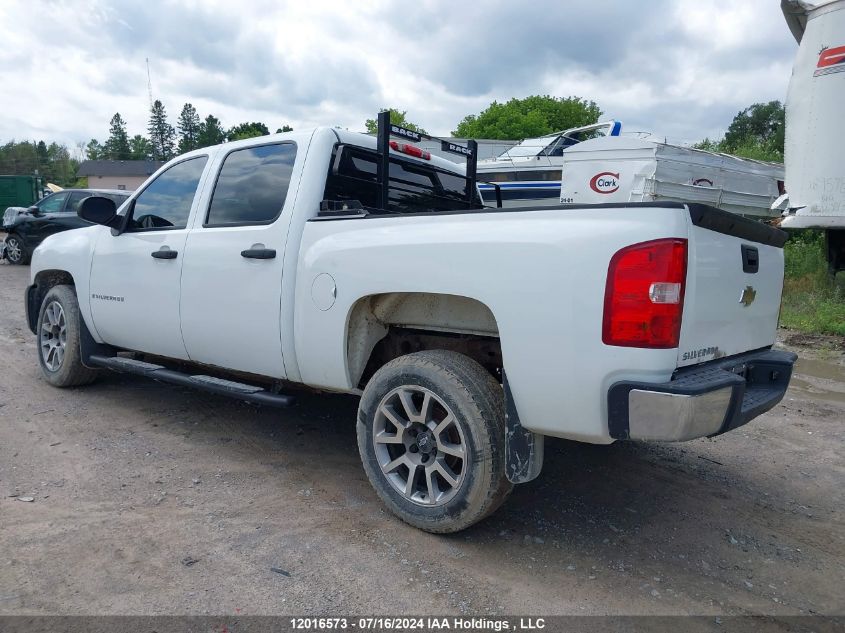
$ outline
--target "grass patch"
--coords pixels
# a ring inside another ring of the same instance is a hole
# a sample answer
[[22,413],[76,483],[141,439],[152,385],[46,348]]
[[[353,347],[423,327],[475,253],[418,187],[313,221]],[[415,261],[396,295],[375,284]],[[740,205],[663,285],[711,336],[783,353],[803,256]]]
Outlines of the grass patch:
[[785,247],[785,279],[780,322],[781,326],[805,332],[840,335],[845,337],[845,287],[842,274],[838,275],[836,282],[829,277],[825,260],[823,236],[820,231],[803,231],[799,233],[792,233]]

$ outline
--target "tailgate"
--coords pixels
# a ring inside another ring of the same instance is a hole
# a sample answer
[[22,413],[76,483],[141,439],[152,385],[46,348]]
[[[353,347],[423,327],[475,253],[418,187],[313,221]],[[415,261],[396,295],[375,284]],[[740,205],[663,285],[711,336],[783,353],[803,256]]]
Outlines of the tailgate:
[[689,366],[719,358],[771,346],[775,341],[783,283],[783,245],[786,239],[785,231],[704,205],[688,205],[691,220],[688,253],[688,272],[678,356],[678,367]]

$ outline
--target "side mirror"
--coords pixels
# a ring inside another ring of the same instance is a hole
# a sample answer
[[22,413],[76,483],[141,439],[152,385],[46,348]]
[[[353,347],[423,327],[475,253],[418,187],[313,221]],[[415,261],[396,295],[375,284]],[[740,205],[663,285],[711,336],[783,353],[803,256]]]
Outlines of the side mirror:
[[40,215],[40,212],[38,207],[34,205],[29,207],[28,207],[25,212],[31,215],[36,216]]
[[109,198],[98,196],[91,196],[82,200],[78,209],[77,214],[80,218],[89,222],[106,226],[113,228],[119,228],[122,218],[116,214],[116,205],[114,201]]

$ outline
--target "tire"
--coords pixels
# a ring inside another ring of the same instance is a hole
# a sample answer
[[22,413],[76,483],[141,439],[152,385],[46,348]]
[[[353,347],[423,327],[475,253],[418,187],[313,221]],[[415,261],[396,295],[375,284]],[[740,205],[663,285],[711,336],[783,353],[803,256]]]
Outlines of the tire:
[[82,366],[80,345],[81,319],[74,286],[58,285],[50,289],[42,301],[37,322],[37,343],[39,363],[42,373],[48,382],[57,387],[68,387],[79,386],[91,383],[97,378],[99,371]]
[[431,533],[450,533],[462,530],[490,515],[502,504],[513,488],[505,475],[504,435],[505,413],[502,387],[475,361],[456,352],[437,350],[419,352],[397,358],[380,368],[366,386],[359,406],[357,428],[358,446],[366,475],[378,495],[391,511],[408,524]]
[[6,248],[6,257],[10,264],[20,265],[29,263],[30,259],[30,254],[24,244],[22,239],[18,236],[14,234],[10,234],[5,238]]

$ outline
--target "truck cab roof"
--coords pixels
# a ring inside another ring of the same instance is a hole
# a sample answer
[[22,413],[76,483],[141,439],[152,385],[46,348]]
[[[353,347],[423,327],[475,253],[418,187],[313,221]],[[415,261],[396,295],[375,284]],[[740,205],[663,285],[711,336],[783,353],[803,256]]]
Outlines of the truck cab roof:
[[[284,141],[304,142],[318,135],[331,134],[336,138],[338,143],[353,145],[367,149],[377,151],[377,137],[368,134],[327,126],[319,127],[268,135],[224,143],[191,151],[176,158],[180,159],[194,155],[205,155],[222,151],[228,152],[236,149]],[[466,174],[466,168],[464,164],[454,162],[432,154],[427,159],[421,159],[414,156],[405,154],[391,148],[391,155],[401,156],[403,159],[433,166],[437,168],[459,174]]]

